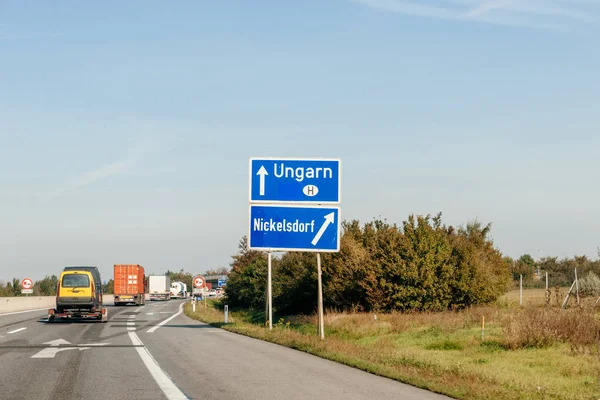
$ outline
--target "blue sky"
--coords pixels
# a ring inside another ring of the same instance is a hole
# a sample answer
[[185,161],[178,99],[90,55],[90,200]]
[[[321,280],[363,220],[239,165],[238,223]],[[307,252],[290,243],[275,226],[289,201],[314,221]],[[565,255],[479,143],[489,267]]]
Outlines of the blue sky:
[[600,241],[599,172],[598,163],[600,108],[599,2],[588,0],[447,0],[411,2],[386,0],[221,1],[34,2],[0,1],[0,169],[0,244],[0,279],[58,273],[64,265],[93,264],[110,278],[114,263],[141,263],[152,274],[182,268],[195,273],[214,266],[227,265],[248,225],[248,157],[261,156],[340,157],[343,161],[343,218],[367,221],[378,215],[399,223],[410,215],[443,212],[445,223],[460,224],[476,218],[491,225],[495,244],[507,255],[596,256]]

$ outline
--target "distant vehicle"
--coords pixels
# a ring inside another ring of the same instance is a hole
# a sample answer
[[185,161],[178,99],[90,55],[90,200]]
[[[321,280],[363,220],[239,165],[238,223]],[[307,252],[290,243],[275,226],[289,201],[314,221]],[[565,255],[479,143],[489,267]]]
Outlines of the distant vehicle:
[[193,287],[191,296],[197,300],[202,300],[205,294],[205,289],[203,288],[194,288]]
[[103,307],[102,300],[102,293],[96,290],[97,284],[92,273],[88,270],[76,270],[72,268],[66,269],[61,273],[57,286],[56,305],[56,309],[50,309],[48,313],[48,321],[53,322],[58,317],[62,319],[75,318],[87,318],[99,320],[106,323],[108,317],[106,308]]
[[150,300],[162,300],[166,301],[170,300],[171,295],[170,288],[170,277],[165,275],[151,275],[148,277],[149,281],[149,292]]
[[197,300],[195,301],[199,301],[203,300],[203,292],[194,292],[192,295],[193,299]]
[[115,306],[124,305],[132,303],[136,305],[145,305],[145,286],[146,280],[144,267],[140,265],[114,265],[114,302]]
[[175,299],[178,298],[186,298],[187,296],[187,286],[185,283],[177,281],[178,282],[175,282],[171,283],[170,294],[171,292],[171,298]]

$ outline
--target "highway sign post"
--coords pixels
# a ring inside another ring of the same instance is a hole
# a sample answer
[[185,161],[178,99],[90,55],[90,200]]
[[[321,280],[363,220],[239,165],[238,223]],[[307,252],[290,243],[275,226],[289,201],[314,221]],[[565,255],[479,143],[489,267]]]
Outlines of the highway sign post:
[[250,158],[250,188],[249,199],[251,203],[301,203],[324,204],[338,204],[341,200],[341,159],[259,158]]
[[273,251],[335,252],[339,251],[340,236],[339,219],[340,211],[338,207],[281,206],[274,205],[250,205],[249,248],[254,250]]
[[195,276],[193,279],[193,287],[197,289],[200,289],[204,287],[205,282],[203,277],[199,276]]
[[268,252],[267,291],[266,313],[268,317],[269,329],[272,329],[272,252],[287,251],[317,252],[319,318],[318,329],[320,337],[324,339],[324,327],[321,258],[321,252],[340,252],[340,217],[341,211],[338,205],[341,201],[341,160],[333,158],[279,158],[267,157],[249,159],[249,224],[248,249]]
[[24,294],[28,295],[33,293],[33,282],[31,278],[24,278],[21,282],[21,289],[22,287],[21,293]]

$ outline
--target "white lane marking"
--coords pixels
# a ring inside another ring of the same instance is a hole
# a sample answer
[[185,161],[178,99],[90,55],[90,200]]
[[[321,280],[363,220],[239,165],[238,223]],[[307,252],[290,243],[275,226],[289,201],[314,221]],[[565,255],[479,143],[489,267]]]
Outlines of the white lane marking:
[[66,347],[58,347],[61,345],[70,345],[71,343],[63,339],[59,339],[44,343],[50,346],[38,352],[29,358],[55,358],[57,353],[68,350],[73,350],[78,349],[81,351],[88,349],[92,347],[108,345],[109,343],[82,344]]
[[0,313],[0,317],[5,316],[19,314],[32,312],[39,311],[47,311],[50,307],[46,308],[29,310],[14,312],[4,313]]
[[31,358],[55,358],[56,354],[62,351],[80,349],[78,350],[82,351],[90,348],[88,347],[66,347],[60,348],[56,347],[52,347],[50,348],[46,348],[37,353],[30,357]]
[[159,312],[159,314],[169,314],[172,312]]
[[187,400],[189,399],[175,384],[169,376],[165,373],[139,338],[135,332],[129,332],[128,334],[131,340],[142,360],[158,385],[166,396],[168,400],[172,400],[183,399]]
[[165,324],[182,313],[183,311],[183,307],[185,303],[181,303],[179,307],[179,311],[175,314],[161,322],[157,325],[147,330],[147,333],[152,333]]
[[130,331],[136,331],[136,328],[134,327],[127,327],[127,330]]
[[146,315],[154,315],[154,313],[146,313]]
[[12,331],[6,332],[9,334],[13,334],[27,329],[27,327],[23,327]]

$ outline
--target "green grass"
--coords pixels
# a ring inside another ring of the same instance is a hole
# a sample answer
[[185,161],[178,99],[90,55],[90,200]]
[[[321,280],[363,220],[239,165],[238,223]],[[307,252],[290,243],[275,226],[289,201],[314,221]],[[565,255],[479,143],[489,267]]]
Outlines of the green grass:
[[[513,343],[516,338],[507,338],[506,326],[529,316],[521,308],[481,307],[457,313],[389,314],[378,314],[375,320],[372,314],[327,313],[325,317],[326,336],[323,341],[316,336],[316,316],[292,317],[274,320],[273,330],[269,331],[263,324],[265,315],[232,311],[229,318],[230,324],[224,325],[222,308],[219,302],[211,301],[208,308],[198,305],[195,314],[188,303],[185,307],[186,315],[228,330],[283,345],[342,363],[376,374],[461,399],[585,399],[600,398],[598,379],[598,355],[596,347],[586,342],[578,347],[556,339],[546,346],[511,348],[507,343]],[[481,318],[484,314],[486,323],[483,341],[481,337]]]

